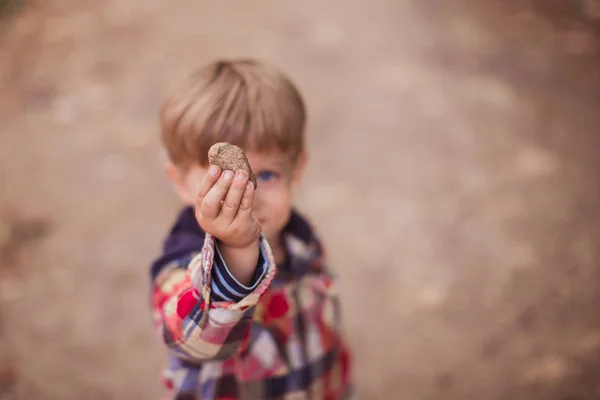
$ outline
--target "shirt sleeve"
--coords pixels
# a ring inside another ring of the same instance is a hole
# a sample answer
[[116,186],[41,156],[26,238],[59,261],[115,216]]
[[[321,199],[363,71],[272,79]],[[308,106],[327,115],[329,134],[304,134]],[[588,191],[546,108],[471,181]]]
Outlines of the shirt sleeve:
[[260,249],[255,278],[250,286],[241,285],[231,274],[216,247],[214,238],[207,233],[202,251],[194,255],[189,263],[178,260],[165,267],[153,281],[153,317],[157,328],[165,344],[181,358],[197,362],[226,359],[236,353],[243,340],[247,336],[252,322],[254,306],[271,283],[276,271],[274,260],[268,243],[263,236],[260,241]]
[[211,286],[212,292],[211,296],[214,301],[220,301],[237,302],[241,300],[255,289],[261,281],[268,269],[269,265],[268,259],[265,253],[264,245],[260,244],[259,258],[254,277],[250,286],[246,286],[240,283],[231,273],[227,267],[219,249],[217,244],[215,243],[216,254],[214,259],[214,263],[212,271],[212,279]]

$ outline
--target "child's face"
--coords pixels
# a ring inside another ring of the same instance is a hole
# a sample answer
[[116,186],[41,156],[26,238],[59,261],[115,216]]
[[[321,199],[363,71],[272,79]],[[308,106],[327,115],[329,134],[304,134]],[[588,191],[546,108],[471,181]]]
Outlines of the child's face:
[[[295,190],[300,182],[306,161],[306,154],[302,152],[295,163],[284,153],[279,151],[257,152],[246,150],[246,154],[252,169],[256,176],[258,185],[255,193],[253,213],[260,222],[267,240],[274,244],[278,242],[278,237],[288,220],[291,212],[293,195]],[[174,166],[168,164],[167,169],[169,177],[174,184],[179,197],[187,204],[194,205],[196,195],[199,183],[208,169],[199,165],[192,166],[183,174],[177,173]]]

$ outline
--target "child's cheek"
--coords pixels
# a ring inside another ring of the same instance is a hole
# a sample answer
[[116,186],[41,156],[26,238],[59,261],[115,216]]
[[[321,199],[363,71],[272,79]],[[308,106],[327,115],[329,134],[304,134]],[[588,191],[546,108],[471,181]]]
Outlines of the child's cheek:
[[275,187],[269,187],[264,190],[262,194],[263,203],[268,207],[269,213],[278,212],[282,199],[282,191]]
[[198,168],[194,168],[189,170],[185,180],[188,193],[194,199],[197,194],[201,184],[203,178],[206,172],[203,170]]

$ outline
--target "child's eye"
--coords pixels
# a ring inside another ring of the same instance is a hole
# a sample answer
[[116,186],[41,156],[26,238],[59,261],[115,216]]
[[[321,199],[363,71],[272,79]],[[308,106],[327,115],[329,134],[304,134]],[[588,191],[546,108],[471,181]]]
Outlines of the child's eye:
[[257,176],[258,180],[265,182],[269,182],[275,180],[277,176],[278,175],[274,172],[270,171],[261,171]]

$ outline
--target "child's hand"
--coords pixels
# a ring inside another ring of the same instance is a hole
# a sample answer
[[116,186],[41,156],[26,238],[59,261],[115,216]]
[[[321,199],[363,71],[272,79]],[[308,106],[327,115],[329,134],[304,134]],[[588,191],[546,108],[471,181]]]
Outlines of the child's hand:
[[241,169],[235,174],[231,171],[223,171],[218,167],[213,165],[202,179],[196,203],[195,215],[199,224],[203,230],[221,241],[224,245],[234,249],[246,248],[256,243],[260,236],[262,228],[259,222],[252,214],[255,189],[253,184],[248,181],[248,174]]

